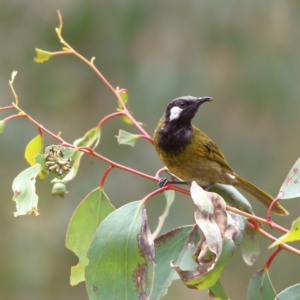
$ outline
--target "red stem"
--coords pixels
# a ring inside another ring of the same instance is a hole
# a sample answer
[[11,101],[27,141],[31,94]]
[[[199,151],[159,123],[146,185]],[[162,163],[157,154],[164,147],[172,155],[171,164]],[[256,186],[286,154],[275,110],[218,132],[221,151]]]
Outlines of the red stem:
[[27,117],[26,113],[25,115],[21,114],[17,114],[9,116],[2,120],[6,122],[11,120],[15,118],[24,117],[22,118],[27,118]]
[[19,114],[10,116],[4,119],[6,121],[8,121],[12,119],[20,117],[22,118],[26,118],[32,122],[32,123],[38,127],[39,131],[39,132],[44,131],[45,132],[52,137],[57,140],[61,143],[65,143],[65,142],[60,136],[56,135],[47,129],[32,118],[30,116],[19,109],[18,110],[23,113]]
[[154,181],[159,181],[153,176],[151,176],[141,172],[135,170],[125,166],[117,163],[103,156],[96,152],[92,149],[88,147],[77,147],[71,144],[64,142],[63,141],[62,146],[63,146],[71,148],[76,149],[85,153],[90,154],[106,162],[112,166],[137,175]]
[[43,135],[43,133],[40,127],[38,127],[38,131],[40,136],[42,137]]
[[[227,205],[227,209],[240,215],[242,215],[252,220],[254,220],[258,222],[266,224],[270,224],[267,220],[256,216],[249,213],[245,212],[233,207]],[[285,228],[284,228],[279,225],[275,223],[273,223],[272,226],[272,228],[274,228],[284,233],[290,232]]]
[[109,174],[109,172],[114,168],[111,164],[106,170],[103,175],[100,183],[100,188],[102,189],[103,187],[108,174]]
[[[277,238],[273,236],[267,232],[262,229],[261,227],[254,224],[248,221],[247,226],[252,228],[256,230],[261,234],[272,241],[275,241],[276,239]],[[283,243],[279,245],[279,247],[297,255],[300,256],[300,250],[296,249],[297,248],[292,247],[285,243]]]
[[[151,137],[148,133],[135,119],[131,114],[127,108],[127,107],[122,99],[120,95],[121,92],[125,90],[126,91],[125,89],[122,89],[118,90],[113,90],[113,91],[117,97],[122,107],[125,114],[132,122],[142,134],[146,136],[153,145],[153,141]],[[105,81],[107,82],[106,79]]]
[[146,136],[141,134],[140,135],[136,135],[138,138],[142,138],[147,140],[152,144],[153,144],[153,140],[150,136]]
[[[93,63],[72,49],[70,50],[73,50],[71,53],[78,57],[93,69],[95,73],[99,76],[104,83],[116,96],[123,109],[123,113],[128,117],[141,133],[149,138],[150,141],[151,137],[143,128],[142,128],[140,124],[136,121],[128,110],[125,104],[120,95],[120,92],[124,91],[124,89],[118,90],[114,89],[113,87],[107,80],[103,75],[95,66]],[[66,45],[71,48],[67,43]],[[153,145],[153,140],[152,143]]]
[[[110,119],[117,116],[127,116],[126,112],[122,111],[118,112],[116,112],[108,115],[106,116],[98,123],[97,128],[101,128],[104,123]],[[141,138],[145,139],[149,141],[153,144],[153,140],[148,134],[147,136],[143,134],[136,135],[137,138]]]
[[116,112],[111,114],[110,114],[106,116],[98,123],[97,128],[101,128],[104,123],[108,120],[114,117],[124,115],[124,112]]
[[158,179],[160,179],[160,174],[166,171],[166,170],[165,166],[164,168],[159,169],[156,173],[155,177]]
[[4,110],[13,109],[16,107],[12,106],[7,106],[5,107],[0,107],[0,111]]
[[166,190],[169,190],[170,188],[169,186],[165,186],[165,187],[160,188],[150,193],[143,198],[142,202],[145,203],[152,197]]
[[273,207],[279,200],[279,198],[277,198],[273,200],[270,205],[267,212],[267,216],[266,219],[271,227],[272,228],[274,223],[273,222],[271,218],[271,211]]
[[282,249],[281,247],[278,247],[271,255],[266,263],[264,267],[265,268],[269,269],[270,266],[273,260],[276,256]]

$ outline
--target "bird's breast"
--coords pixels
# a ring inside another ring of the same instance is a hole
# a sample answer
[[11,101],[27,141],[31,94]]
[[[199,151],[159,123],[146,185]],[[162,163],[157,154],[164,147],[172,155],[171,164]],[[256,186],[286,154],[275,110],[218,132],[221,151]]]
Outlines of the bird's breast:
[[204,156],[199,155],[198,151],[194,151],[193,146],[189,145],[183,151],[172,152],[164,151],[160,149],[157,150],[160,158],[164,164],[170,171],[172,173],[180,178],[184,181],[189,182],[196,181],[199,185],[203,186],[207,186],[213,183],[222,181],[222,170],[219,164],[216,162],[208,159]]
[[202,186],[207,186],[213,183],[219,182],[220,183],[224,183],[224,178],[222,168],[218,162],[209,158],[208,150],[204,143],[208,138],[205,134],[191,126],[177,128],[168,126],[168,124],[161,122],[162,126],[158,126],[154,134],[154,143],[157,153],[164,164],[170,171],[172,173],[180,178],[184,181],[189,182],[195,181]]

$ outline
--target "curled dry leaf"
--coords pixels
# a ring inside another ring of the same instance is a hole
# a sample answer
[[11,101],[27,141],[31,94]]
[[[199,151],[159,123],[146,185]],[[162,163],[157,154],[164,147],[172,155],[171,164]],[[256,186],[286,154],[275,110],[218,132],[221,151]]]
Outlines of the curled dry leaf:
[[181,279],[189,288],[200,289],[206,289],[213,286],[218,281],[222,271],[228,262],[233,253],[240,244],[242,240],[244,231],[246,227],[246,218],[226,211],[226,206],[225,202],[219,195],[205,191],[195,183],[193,181],[191,189],[191,195],[198,209],[195,214],[196,222],[203,234],[203,237],[199,243],[194,257],[195,261],[198,265],[194,270],[186,271],[175,265],[171,261],[171,266],[176,270]]
[[191,196],[198,209],[195,213],[195,218],[196,222],[203,234],[209,250],[215,254],[217,258],[220,256],[222,249],[223,239],[227,222],[226,204],[222,197],[215,193],[208,192],[204,191],[201,187],[196,184],[196,182],[193,182],[191,188]]

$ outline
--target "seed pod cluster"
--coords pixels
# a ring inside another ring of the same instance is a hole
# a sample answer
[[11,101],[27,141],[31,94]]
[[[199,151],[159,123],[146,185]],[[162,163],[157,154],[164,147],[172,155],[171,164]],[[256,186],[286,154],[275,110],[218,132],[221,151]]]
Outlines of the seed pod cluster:
[[48,172],[55,171],[61,177],[64,171],[69,171],[71,168],[70,162],[73,161],[69,158],[64,158],[63,149],[62,147],[55,147],[54,144],[51,148],[50,146],[49,152],[44,155],[44,157],[46,161],[45,165],[48,167]]

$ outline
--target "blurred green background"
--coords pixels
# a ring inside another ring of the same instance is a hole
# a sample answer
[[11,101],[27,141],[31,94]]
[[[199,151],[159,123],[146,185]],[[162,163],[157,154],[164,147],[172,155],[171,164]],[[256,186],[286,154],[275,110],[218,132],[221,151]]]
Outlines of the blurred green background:
[[[216,101],[201,108],[195,121],[221,148],[231,165],[239,174],[276,196],[285,176],[299,156],[300,72],[300,4],[296,1],[281,1],[277,0],[231,1],[212,0],[208,1],[94,1],[64,0],[28,1],[13,0],[1,2],[0,19],[0,106],[7,106],[14,100],[8,84],[12,70],[18,70],[15,86],[22,109],[53,132],[62,131],[63,138],[70,142],[81,136],[107,114],[116,110],[116,98],[87,66],[73,56],[58,56],[43,64],[33,62],[35,47],[54,52],[61,48],[53,28],[58,27],[57,8],[62,12],[64,23],[63,36],[76,50],[88,58],[96,56],[95,64],[113,85],[128,88],[130,95],[130,108],[138,120],[144,122],[151,134],[169,101],[181,95],[210,96]],[[69,194],[64,199],[51,197],[50,179],[37,183],[40,217],[12,217],[16,207],[12,199],[11,184],[15,176],[28,166],[23,157],[25,145],[38,133],[36,127],[24,119],[17,119],[8,123],[0,137],[1,202],[0,223],[0,299],[13,300],[87,299],[84,283],[72,288],[69,284],[70,267],[78,263],[75,255],[63,246],[68,223],[76,206],[92,189],[96,188],[107,165],[95,159],[84,157],[80,171],[76,179],[68,185]],[[120,129],[136,132],[132,127],[115,118],[104,125],[99,151],[117,162],[153,175],[162,166],[152,146],[145,140],[138,141],[136,147],[118,146],[115,137]],[[104,189],[116,207],[140,198],[157,188],[157,184],[119,170],[112,170]],[[271,253],[267,248],[270,242],[261,239],[262,253],[254,267],[245,266],[239,250],[223,273],[222,282],[231,299],[245,299],[249,279],[265,262]],[[277,292],[300,280],[298,258],[282,251],[273,263],[270,273]],[[194,205],[190,199],[178,194],[164,231],[180,225],[193,223]],[[177,280],[172,286],[164,299],[209,299],[206,291],[201,292],[189,290]],[[148,212],[151,228],[154,229],[165,202],[161,194],[149,201]],[[292,221],[299,216],[300,204],[295,200],[284,203],[291,215],[285,218],[274,217],[275,221],[289,228]],[[266,211],[260,204],[252,201],[255,211],[263,217]],[[1,120],[11,112],[1,112]],[[54,140],[46,138],[48,145]]]

